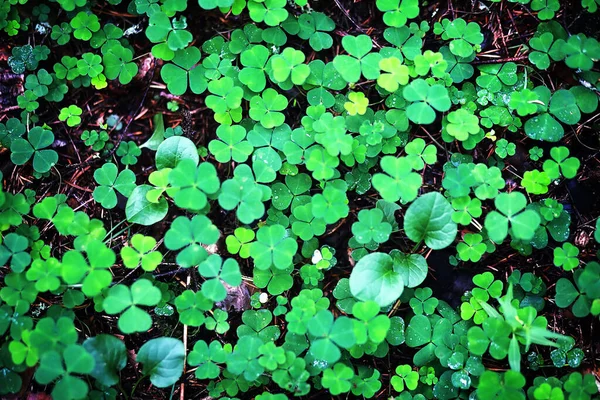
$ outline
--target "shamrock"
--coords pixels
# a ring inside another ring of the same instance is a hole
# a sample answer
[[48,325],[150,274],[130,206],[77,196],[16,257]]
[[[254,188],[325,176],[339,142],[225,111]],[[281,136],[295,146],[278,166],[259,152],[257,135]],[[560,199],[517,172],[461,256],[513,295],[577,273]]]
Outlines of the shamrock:
[[128,334],[139,332],[144,332],[151,328],[152,322],[150,315],[138,306],[153,306],[158,304],[162,297],[161,291],[156,287],[147,279],[138,279],[130,287],[120,284],[111,287],[107,295],[102,304],[105,312],[112,315],[122,313],[118,321],[118,327],[123,333]]

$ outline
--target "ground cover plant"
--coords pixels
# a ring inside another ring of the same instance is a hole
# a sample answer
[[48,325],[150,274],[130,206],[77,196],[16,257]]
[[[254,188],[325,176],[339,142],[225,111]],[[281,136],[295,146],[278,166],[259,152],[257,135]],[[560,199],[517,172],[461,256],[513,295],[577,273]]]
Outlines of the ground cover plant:
[[105,399],[190,398],[279,400],[288,398],[469,399],[589,400],[599,398],[600,230],[599,0],[499,0],[432,2],[409,0],[161,0],[57,1],[0,0],[0,396],[4,398]]

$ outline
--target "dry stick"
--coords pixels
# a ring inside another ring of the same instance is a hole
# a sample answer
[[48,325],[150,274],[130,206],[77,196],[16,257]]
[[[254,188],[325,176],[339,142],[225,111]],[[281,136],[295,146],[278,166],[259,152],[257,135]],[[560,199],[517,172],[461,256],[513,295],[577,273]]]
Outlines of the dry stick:
[[[368,34],[367,33],[350,15],[348,11],[342,5],[339,0],[334,0],[337,6],[352,23],[358,30],[364,34]],[[377,41],[373,39],[373,42],[375,46],[379,49],[383,48],[382,47]]]
[[[182,376],[184,376],[186,372],[186,361],[187,355],[188,329],[188,325],[184,324],[183,327],[183,333],[184,355],[184,360],[183,371]],[[182,381],[180,385],[180,400],[184,400],[185,399],[184,392],[185,385],[183,381]],[[186,281],[186,288],[189,287],[190,281],[190,275],[189,272]]]
[[491,64],[502,63],[520,61],[528,59],[528,55],[521,55],[523,56],[510,57],[498,59],[482,60],[478,60],[471,62],[472,65]]

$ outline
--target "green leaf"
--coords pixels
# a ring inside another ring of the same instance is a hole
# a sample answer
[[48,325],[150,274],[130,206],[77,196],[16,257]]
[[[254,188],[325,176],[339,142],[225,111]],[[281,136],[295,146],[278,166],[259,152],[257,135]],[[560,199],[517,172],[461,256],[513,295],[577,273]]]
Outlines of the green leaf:
[[185,350],[183,344],[180,340],[172,338],[161,337],[156,339],[152,339],[147,342],[140,348],[136,358],[136,362],[141,362],[143,366],[142,372],[145,376],[149,376],[153,385],[160,388],[168,387],[177,382],[183,371],[185,354]]
[[122,313],[118,321],[119,328],[123,333],[128,334],[147,331],[152,325],[152,320],[148,313],[138,307],[138,305],[149,306],[153,306],[158,304],[162,297],[160,289],[154,287],[150,281],[146,279],[139,279],[132,284],[130,288],[121,284],[116,285],[111,288],[103,302],[103,307],[106,313],[111,314],[117,314]]
[[551,142],[558,142],[564,135],[564,130],[561,124],[554,119],[549,113],[543,113],[533,117],[526,121],[524,128],[525,128],[525,133],[531,138],[535,140],[539,140]]
[[257,241],[253,243],[250,249],[250,256],[253,258],[255,267],[264,271],[272,266],[278,269],[284,269],[291,265],[293,257],[296,253],[298,246],[296,240],[288,236],[284,227],[280,225],[273,225],[271,226],[265,226],[260,228],[257,233]]
[[577,105],[575,96],[569,91],[564,89],[560,89],[555,92],[550,100],[549,111],[553,115],[560,121],[569,125],[575,125],[581,118],[581,114],[578,106]]
[[197,148],[191,140],[185,137],[179,136],[173,136],[164,140],[158,147],[156,154],[156,165],[157,169],[170,168],[175,168],[179,162],[184,159],[190,159],[197,165],[199,161],[199,157]]
[[444,248],[448,246],[454,241],[457,231],[457,225],[452,219],[453,209],[449,202],[439,192],[431,192],[421,196],[411,204],[406,212],[404,220],[404,227],[406,235],[414,242],[419,243],[424,240],[426,245],[432,249],[436,250]]
[[105,386],[113,386],[119,382],[119,377],[118,372],[125,368],[127,361],[127,355],[126,348],[123,342],[114,336],[106,334],[100,334],[86,339],[82,346],[91,354],[95,361],[95,367],[89,374]]
[[397,158],[392,156],[384,156],[381,160],[381,168],[386,174],[376,173],[373,177],[372,182],[374,188],[378,190],[384,200],[391,202],[396,202],[400,200],[404,203],[410,202],[416,198],[422,182],[420,175],[412,171],[412,163],[408,158],[404,157]]
[[150,202],[147,198],[147,194],[154,188],[149,185],[140,185],[133,190],[127,202],[125,210],[127,220],[130,222],[146,226],[150,226],[157,222],[162,220],[166,215],[168,211],[168,206],[167,202],[164,198],[160,198],[157,203]]
[[426,278],[428,271],[428,267],[426,259],[421,254],[404,254],[397,250],[393,250],[389,253],[392,258],[394,271],[400,274],[406,287],[413,288],[419,286]]
[[502,193],[497,196],[495,200],[496,207],[501,213],[494,211],[490,212],[486,217],[485,222],[485,226],[489,236],[495,243],[500,243],[504,240],[508,233],[509,221],[511,226],[512,232],[515,238],[527,241],[532,239],[541,221],[538,212],[531,210],[524,210],[527,203],[526,197],[521,192],[512,192],[510,193]]
[[350,289],[353,296],[360,300],[365,301],[373,300],[377,302],[381,307],[385,307],[391,304],[399,298],[404,288],[404,282],[401,274],[394,270],[394,264],[391,256],[384,253],[372,253],[360,259],[353,268],[350,275]]

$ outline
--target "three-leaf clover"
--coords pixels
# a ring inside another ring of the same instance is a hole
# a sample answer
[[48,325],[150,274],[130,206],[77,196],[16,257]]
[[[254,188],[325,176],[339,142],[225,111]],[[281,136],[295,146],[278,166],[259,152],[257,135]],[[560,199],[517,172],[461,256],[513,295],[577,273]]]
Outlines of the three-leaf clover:
[[403,392],[405,388],[409,390],[414,390],[417,388],[419,381],[419,374],[417,371],[413,371],[411,365],[399,365],[395,370],[396,375],[392,377],[390,382],[395,391],[399,392]]
[[54,133],[41,127],[33,127],[27,135],[27,139],[19,138],[13,139],[11,145],[11,161],[17,165],[24,165],[33,155],[33,166],[36,171],[42,173],[48,172],[58,161],[58,154],[53,149],[47,149],[54,141]]
[[257,241],[251,244],[250,255],[253,258],[255,267],[261,270],[265,270],[273,266],[278,269],[284,269],[291,265],[293,257],[298,249],[298,245],[295,239],[289,236],[284,227],[280,225],[262,226],[257,232],[256,237]]
[[201,163],[197,167],[195,161],[190,159],[183,159],[177,165],[169,174],[169,183],[171,187],[167,192],[174,200],[176,205],[183,208],[195,211],[199,211],[206,207],[208,203],[208,199],[207,195],[213,195],[218,192],[220,185],[216,169],[213,164],[206,162]]
[[94,178],[98,185],[94,190],[93,195],[94,199],[107,209],[113,209],[117,204],[117,196],[115,191],[117,191],[125,197],[129,197],[135,188],[135,173],[127,168],[119,173],[116,165],[112,163],[107,163],[94,171]]
[[62,108],[59,115],[59,120],[66,121],[68,126],[73,127],[80,124],[81,122],[82,109],[75,105],[70,105],[70,106]]
[[446,130],[449,135],[460,141],[466,141],[471,135],[475,135],[480,132],[479,118],[471,112],[464,108],[462,108],[449,113],[447,117],[448,123],[445,127]]
[[541,221],[539,214],[535,210],[525,209],[527,202],[526,196],[519,192],[513,192],[509,193],[502,193],[497,196],[495,200],[495,205],[498,211],[492,211],[486,216],[485,223],[489,238],[495,242],[500,243],[505,239],[508,234],[509,222],[513,236],[517,239],[527,241],[532,239]]
[[404,203],[410,202],[417,197],[419,188],[421,187],[422,181],[421,176],[413,171],[411,160],[405,157],[398,158],[391,156],[384,156],[381,160],[381,167],[384,173],[380,173],[374,174],[372,180],[373,186],[381,195],[384,200],[391,202],[396,202],[400,200]]
[[166,84],[169,91],[174,95],[181,95],[185,93],[189,87],[192,92],[196,94],[201,94],[207,89],[207,83],[204,74],[204,68],[196,66],[201,57],[198,47],[190,46],[175,53],[171,62],[164,65],[161,69],[161,76]]
[[483,241],[483,237],[479,234],[468,233],[463,237],[463,241],[457,245],[457,251],[459,256],[461,260],[466,261],[470,261],[475,262],[479,261],[487,249],[487,245]]
[[407,84],[409,79],[409,68],[405,65],[403,65],[400,59],[396,57],[387,57],[389,58],[384,58],[379,61],[379,68],[386,73],[381,73],[377,79],[377,82],[379,86],[392,93],[398,90],[400,86],[403,86]]
[[139,332],[144,332],[151,328],[152,322],[150,315],[138,306],[153,306],[158,304],[162,297],[162,292],[147,279],[138,279],[129,287],[119,283],[111,288],[102,303],[105,313],[113,315],[122,313],[118,321],[118,327],[123,333],[128,334]]
[[287,47],[279,54],[272,57],[271,62],[272,74],[275,82],[280,83],[290,79],[293,84],[298,85],[302,85],[306,80],[310,73],[310,67],[306,64],[304,64],[305,56],[303,52],[289,47]]
[[88,384],[83,379],[73,375],[74,374],[88,375],[93,371],[95,364],[95,360],[86,350],[83,346],[75,344],[70,344],[60,351],[51,350],[42,354],[40,358],[40,365],[36,371],[35,378],[37,382],[44,385],[48,384],[57,379],[58,379],[51,394],[53,398],[62,399],[81,399],[86,397],[89,390]]
[[558,267],[562,267],[566,271],[571,271],[579,265],[579,261],[578,257],[579,253],[579,249],[575,246],[568,242],[564,243],[562,247],[556,247],[553,254],[554,256],[554,265]]
[[550,151],[551,159],[545,161],[543,165],[543,169],[552,181],[553,180],[558,179],[561,175],[568,179],[571,179],[575,177],[581,164],[579,159],[575,157],[569,157],[569,151],[567,147],[563,146],[553,147]]
[[431,165],[437,163],[437,148],[431,144],[427,146],[425,140],[420,138],[416,138],[410,142],[406,144],[405,149],[407,155],[406,158],[410,161],[412,165],[412,169],[417,170],[422,170],[426,164]]
[[415,79],[409,85],[405,86],[402,93],[404,98],[411,103],[406,109],[408,118],[415,123],[420,124],[431,124],[435,119],[435,110],[444,112],[450,109],[451,103],[447,89],[443,86],[439,84],[429,85],[424,79]]
[[62,262],[62,277],[66,284],[72,285],[82,283],[82,291],[86,296],[91,297],[98,295],[103,289],[108,287],[112,280],[112,275],[108,269],[114,265],[116,258],[114,251],[107,247],[99,240],[92,240],[87,245],[85,250],[86,256],[80,251],[76,250],[70,250],[64,254]]
[[179,314],[180,321],[184,324],[196,327],[201,326],[206,320],[204,312],[211,310],[213,306],[213,302],[205,296],[202,291],[196,292],[190,290],[186,290],[175,299],[175,305]]
[[240,286],[242,278],[239,266],[235,259],[229,258],[224,261],[219,255],[214,254],[210,256],[198,266],[198,271],[203,277],[207,279],[202,285],[202,293],[209,299],[216,302],[224,300],[227,295],[227,291],[220,280],[231,286]]
[[19,273],[24,271],[27,266],[31,263],[31,255],[26,251],[29,246],[29,242],[27,238],[16,233],[13,232],[6,235],[0,246],[0,265],[6,265],[10,259],[10,266],[13,271]]
[[419,4],[418,0],[377,0],[376,4],[378,9],[384,13],[383,20],[386,25],[393,27],[400,27],[405,25],[408,19],[416,18],[419,14]]
[[124,246],[121,250],[121,257],[125,266],[132,269],[141,266],[144,271],[154,271],[162,261],[163,257],[159,251],[153,251],[157,243],[153,237],[143,235],[138,233],[131,238],[131,246]]
[[257,95],[251,98],[249,115],[254,120],[260,122],[262,126],[268,129],[282,125],[285,120],[284,114],[280,112],[287,107],[288,101],[285,96],[278,93],[275,89],[268,88],[261,93],[261,95]]
[[136,164],[138,160],[137,157],[141,155],[141,150],[135,142],[131,141],[122,141],[116,151],[117,156],[121,157],[121,162],[125,165],[132,165]]
[[342,363],[336,363],[332,368],[328,368],[323,372],[323,376],[321,382],[324,388],[328,389],[331,394],[335,396],[344,393],[349,392],[352,387],[352,378],[354,377],[354,373],[353,369]]
[[380,73],[379,64],[382,57],[377,53],[370,53],[373,46],[371,38],[366,35],[351,36],[347,35],[342,38],[342,45],[349,55],[337,55],[332,62],[335,68],[346,82],[351,83],[355,83],[360,79],[361,73],[367,79],[377,79]]
[[378,208],[367,210],[361,210],[358,214],[358,221],[353,224],[351,230],[358,243],[367,244],[373,241],[377,243],[383,243],[387,241],[392,231],[392,226],[388,222],[384,220],[384,215],[382,210]]
[[245,162],[252,153],[254,149],[251,143],[246,138],[247,132],[242,126],[236,125],[226,126],[228,125],[220,125],[217,129],[216,133],[219,140],[215,139],[209,143],[208,148],[218,162],[224,163],[232,160],[236,162]]
[[365,95],[363,92],[350,92],[348,95],[348,102],[344,103],[344,107],[350,116],[356,115],[364,115],[367,111],[369,103],[369,99]]
[[211,245],[216,243],[219,237],[219,231],[209,218],[204,215],[196,215],[191,220],[184,216],[177,217],[172,223],[164,238],[164,243],[167,248],[171,250],[181,250],[176,257],[176,261],[181,267],[186,268],[198,265],[207,258],[208,254],[203,245]]
[[101,26],[98,18],[95,14],[90,12],[80,11],[70,22],[71,27],[74,29],[73,36],[78,39],[86,41],[90,40],[92,37],[92,33],[100,30]]

